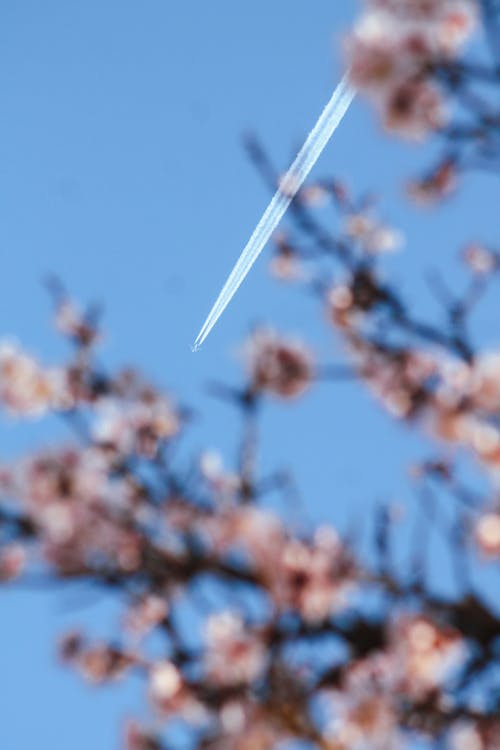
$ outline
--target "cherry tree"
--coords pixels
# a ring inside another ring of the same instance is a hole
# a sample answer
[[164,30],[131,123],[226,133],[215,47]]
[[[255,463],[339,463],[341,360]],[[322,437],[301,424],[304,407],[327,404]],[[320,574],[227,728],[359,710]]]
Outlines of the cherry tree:
[[[182,746],[218,750],[263,750],[298,746],[331,750],[382,750],[410,747],[416,738],[427,746],[455,750],[496,750],[500,745],[500,610],[487,602],[466,572],[479,561],[497,567],[500,556],[500,514],[498,488],[500,461],[500,350],[479,348],[470,335],[469,317],[500,272],[500,252],[466,239],[456,258],[467,270],[468,285],[457,295],[442,291],[443,324],[419,316],[384,272],[385,256],[400,244],[400,233],[379,220],[373,201],[354,197],[340,180],[329,178],[304,186],[290,208],[294,231],[277,236],[269,271],[282,283],[311,292],[318,309],[318,325],[327,325],[344,355],[336,364],[317,363],[309,345],[267,327],[255,328],[241,347],[242,382],[213,386],[214,395],[239,411],[243,419],[238,463],[230,467],[207,451],[189,468],[177,457],[191,418],[178,399],[150,384],[136,369],[108,373],[99,357],[100,323],[92,312],[81,312],[58,282],[51,282],[56,327],[71,345],[67,363],[48,367],[8,340],[0,344],[0,401],[4,410],[18,420],[56,414],[71,426],[71,440],[58,448],[42,449],[0,469],[0,580],[11,585],[37,570],[63,581],[89,581],[123,602],[122,626],[109,642],[94,642],[81,631],[61,634],[60,658],[96,686],[138,673],[143,680],[153,719],[128,723],[122,740],[127,750],[168,750]],[[410,200],[438,205],[458,189],[472,168],[500,173],[500,7],[496,0],[369,0],[345,41],[345,56],[352,83],[370,103],[386,129],[395,136],[420,141],[434,138],[441,156],[406,185]],[[347,532],[329,525],[301,529],[273,513],[266,502],[270,492],[289,493],[289,477],[261,475],[256,449],[260,414],[269,399],[294,402],[325,379],[356,379],[392,418],[427,436],[430,459],[412,467],[410,480],[419,494],[427,526],[435,522],[435,506],[446,503],[452,518],[443,535],[457,573],[457,594],[434,594],[426,553],[426,527],[419,526],[403,566],[392,555],[395,515],[384,506],[372,521],[373,550],[363,555]],[[257,140],[247,141],[249,156],[273,190],[280,179]],[[338,234],[324,225],[317,207],[326,202],[338,212]]]

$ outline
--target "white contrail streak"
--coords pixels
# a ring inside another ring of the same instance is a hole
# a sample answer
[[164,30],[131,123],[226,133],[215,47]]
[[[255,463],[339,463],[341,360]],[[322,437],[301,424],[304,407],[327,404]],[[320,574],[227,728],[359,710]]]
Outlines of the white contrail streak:
[[354,97],[355,93],[345,76],[340,82],[282,181],[231,272],[207,317],[192,347],[192,351],[197,351],[203,343],[234,295],[277,226],[325,147],[346,113]]

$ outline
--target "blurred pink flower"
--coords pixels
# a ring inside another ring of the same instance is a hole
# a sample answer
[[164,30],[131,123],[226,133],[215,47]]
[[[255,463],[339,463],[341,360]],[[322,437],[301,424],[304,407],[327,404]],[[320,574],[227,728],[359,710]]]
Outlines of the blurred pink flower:
[[470,243],[465,249],[463,253],[463,258],[465,262],[469,267],[472,272],[478,275],[487,275],[498,269],[500,265],[500,256],[495,252],[478,243]]
[[366,213],[349,214],[346,219],[346,232],[351,239],[359,243],[360,247],[368,254],[377,255],[392,252],[400,248],[403,242],[403,235],[399,232],[391,227],[384,225],[365,212]]
[[430,131],[442,125],[447,118],[441,90],[431,82],[432,67],[455,56],[474,28],[476,16],[475,2],[464,0],[370,0],[346,41],[346,55],[352,83],[373,101],[387,128],[411,139],[421,139]]
[[102,644],[83,649],[76,657],[76,665],[85,678],[91,683],[98,684],[123,677],[126,670],[137,662],[135,655],[116,649],[106,644]]
[[438,88],[432,83],[423,81],[404,81],[393,88],[381,102],[382,118],[387,128],[411,139],[420,140],[424,138],[430,130],[436,129],[442,126],[446,119],[446,114],[442,95]]
[[408,184],[407,189],[408,194],[417,204],[426,205],[431,205],[444,198],[454,191],[457,186],[457,168],[455,162],[449,159],[444,159],[432,173],[421,179],[412,181]]
[[476,523],[474,533],[476,543],[481,553],[488,558],[496,558],[500,557],[500,513],[496,512],[487,512],[482,515]]
[[24,546],[19,543],[13,542],[0,548],[0,581],[3,582],[13,580],[22,574],[25,567],[27,554]]
[[101,400],[97,407],[97,419],[94,429],[94,435],[97,442],[110,447],[122,454],[136,453],[148,457],[155,457],[160,441],[169,439],[177,435],[180,429],[180,419],[171,403],[165,397],[152,391],[135,401],[124,399],[109,398]]
[[129,607],[126,613],[124,622],[125,628],[135,636],[140,638],[146,635],[165,619],[169,610],[167,599],[151,594],[142,598]]
[[64,371],[56,368],[44,369],[31,357],[26,354],[13,343],[3,342],[0,346],[0,404],[10,413],[15,416],[40,416],[44,414],[50,409],[69,408],[72,403]]
[[353,662],[346,669],[339,689],[328,692],[326,705],[328,720],[324,730],[328,749],[337,750],[396,750],[401,747],[401,737],[398,724],[398,716],[394,691],[394,663],[392,655],[380,651],[365,659]]
[[246,627],[242,619],[237,615],[229,611],[224,611],[209,617],[205,625],[205,633],[206,647],[205,660],[208,679],[219,685],[233,685],[243,683],[252,683],[262,674],[267,660],[267,649],[260,636]]
[[300,395],[310,386],[313,376],[313,362],[311,354],[303,344],[282,339],[270,329],[259,329],[248,339],[243,350],[253,389],[257,391],[266,391],[274,395],[284,398],[292,398]]
[[455,724],[450,733],[450,744],[451,750],[497,750],[500,746],[500,721],[490,720],[476,723],[464,720]]
[[420,615],[400,617],[394,622],[390,632],[390,649],[396,659],[401,675],[400,689],[419,700],[427,693],[443,686],[446,680],[454,670],[463,663],[466,655],[465,644],[459,633],[448,627],[440,627],[425,616]]
[[284,544],[273,568],[261,571],[269,581],[270,592],[276,605],[281,609],[297,610],[307,622],[320,622],[333,613],[346,606],[350,594],[354,586],[355,574],[353,567],[339,539],[333,530],[327,527],[318,529],[312,541],[308,542],[292,539]]

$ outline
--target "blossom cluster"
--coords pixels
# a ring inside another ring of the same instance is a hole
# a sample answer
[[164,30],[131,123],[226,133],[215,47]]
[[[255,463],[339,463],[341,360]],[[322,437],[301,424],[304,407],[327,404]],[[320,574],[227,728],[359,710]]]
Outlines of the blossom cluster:
[[[498,423],[500,408],[500,352],[493,348],[469,356],[465,346],[450,351],[459,340],[443,336],[434,343],[431,329],[428,342],[424,346],[388,343],[373,337],[373,322],[382,309],[395,304],[375,274],[362,271],[333,285],[327,295],[327,312],[329,318],[341,333],[356,371],[392,416],[407,420],[418,419],[429,434],[452,445],[466,448],[490,470],[492,476],[498,476],[500,456],[500,433]],[[402,328],[411,329],[412,323],[400,309],[391,308]]]
[[346,49],[351,79],[354,85],[368,95],[378,109],[387,128],[409,138],[419,139],[443,125],[447,116],[443,93],[433,78],[433,70],[441,63],[446,63],[455,57],[470,34],[475,24],[476,10],[474,0],[367,0],[366,7],[346,43]]
[[[327,750],[405,748],[412,732],[428,732],[428,721],[434,722],[436,734],[448,734],[455,750],[461,750],[468,737],[494,737],[497,730],[488,713],[464,720],[446,715],[454,678],[468,670],[471,633],[462,629],[454,610],[426,595],[398,594],[395,607],[376,617],[362,604],[369,589],[393,598],[400,584],[396,576],[377,576],[330,525],[307,532],[293,527],[258,503],[258,490],[242,491],[249,478],[239,469],[228,471],[214,453],[201,455],[195,484],[169,461],[169,447],[178,439],[184,420],[169,398],[129,370],[110,377],[97,370],[86,344],[77,344],[79,381],[88,385],[63,416],[85,418],[85,441],[47,449],[2,468],[0,514],[0,580],[10,582],[43,563],[56,576],[67,580],[83,578],[123,592],[126,604],[117,637],[95,642],[79,631],[71,631],[60,641],[60,657],[93,685],[111,684],[133,672],[144,679],[152,718],[149,722],[128,721],[124,738],[126,750],[168,749],[181,721],[194,747],[230,750],[272,748],[296,739]],[[296,398],[314,384],[313,360],[306,348],[269,330],[253,332],[244,350],[248,377],[240,407],[251,416],[253,400],[269,397]],[[500,552],[500,524],[493,511],[479,518],[473,533],[479,551],[490,559]],[[224,592],[219,605],[197,600],[204,586]],[[332,659],[303,660],[311,647],[321,657],[323,643],[338,654]],[[427,373],[429,365],[408,359],[409,383],[420,382],[412,370]],[[193,609],[191,635],[186,634],[181,612],[187,604]],[[34,415],[32,408],[13,411],[11,399],[4,398],[5,409],[20,416]],[[480,390],[485,408],[497,392]],[[73,359],[59,370],[63,375],[76,366]],[[34,362],[18,348],[17,355],[22,362]],[[160,654],[154,644],[159,637],[165,642]],[[481,750],[491,750],[485,738]]]

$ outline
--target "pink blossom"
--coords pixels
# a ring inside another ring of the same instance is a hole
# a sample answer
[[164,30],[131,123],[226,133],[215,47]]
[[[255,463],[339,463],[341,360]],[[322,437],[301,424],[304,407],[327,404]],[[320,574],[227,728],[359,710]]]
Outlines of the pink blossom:
[[392,252],[399,248],[403,241],[403,237],[401,233],[394,229],[379,222],[366,213],[348,214],[346,221],[346,232],[350,238],[358,242],[361,248],[368,254],[374,254],[374,255]]
[[327,313],[329,321],[338,328],[348,328],[353,322],[353,318],[359,314],[355,307],[355,298],[349,283],[340,283],[331,288],[327,296]]
[[125,728],[125,734],[124,738],[126,750],[162,750],[162,747],[159,741],[157,741],[154,735],[141,727],[134,721],[128,721]]
[[141,562],[140,536],[126,524],[120,522],[133,497],[136,488],[125,480],[116,480],[110,477],[110,468],[103,453],[94,447],[80,450],[68,449],[57,452],[48,452],[20,464],[14,476],[11,489],[22,499],[40,533],[43,551],[47,560],[64,574],[74,574],[90,566],[110,564],[126,571],[134,570]]
[[407,187],[408,195],[417,203],[423,205],[431,205],[451,194],[457,188],[457,168],[454,160],[446,159],[437,166],[432,173],[421,179],[411,181]]
[[500,412],[500,351],[490,350],[479,354],[475,359],[470,369],[468,389],[471,398],[475,408],[489,412]]
[[425,386],[429,379],[435,375],[438,366],[434,358],[428,352],[416,350],[404,350],[399,352],[387,353],[375,349],[353,338],[351,342],[356,363],[361,377],[366,381],[370,388],[392,415],[399,418],[409,418],[415,416],[422,407],[426,405],[426,393]]
[[447,116],[441,90],[431,82],[433,66],[455,56],[463,43],[470,35],[475,23],[475,4],[466,0],[371,0],[360,17],[346,43],[347,60],[353,84],[367,95],[375,104],[387,128],[411,139],[422,139],[428,132],[442,126]]
[[500,513],[496,512],[487,512],[480,517],[475,526],[475,541],[481,553],[488,558],[498,558],[500,555]]
[[118,650],[110,646],[104,644],[87,648],[77,655],[76,659],[78,668],[86,679],[91,683],[98,684],[111,680],[122,678],[126,670],[136,663],[136,659],[135,655]]
[[241,549],[247,553],[252,564],[258,569],[270,569],[276,565],[286,540],[285,532],[282,524],[276,516],[266,509],[254,507],[233,506],[222,508],[217,515],[202,519],[200,525],[200,533],[208,542],[217,554],[224,554],[230,550]]
[[20,543],[11,543],[0,548],[0,581],[4,582],[13,580],[21,575],[24,569],[26,562],[26,550]]
[[92,345],[98,337],[98,332],[80,313],[69,299],[64,299],[58,305],[56,310],[55,323],[56,327],[61,333],[74,339],[81,345],[87,347]]
[[248,701],[237,701],[233,700],[224,704],[219,712],[220,734],[206,745],[207,750],[272,750],[277,747],[278,743],[286,737],[286,731],[280,729],[270,715],[266,715],[265,711],[259,706]]
[[142,598],[136,602],[127,610],[125,618],[125,628],[138,637],[142,637],[146,635],[166,618],[169,610],[168,603],[164,598],[152,594]]
[[429,131],[439,128],[445,123],[446,115],[442,94],[434,84],[422,81],[405,81],[392,89],[381,101],[382,118],[387,128],[411,139],[420,140],[426,136]]
[[166,660],[161,660],[154,663],[149,670],[149,696],[152,703],[157,712],[168,720],[177,716],[192,724],[199,724],[205,722],[207,712],[190,691],[180,671],[172,661]]
[[450,744],[451,750],[496,750],[500,745],[500,721],[496,720],[488,720],[476,723],[464,720],[455,724],[450,733]]
[[311,622],[322,621],[334,612],[345,606],[353,585],[353,569],[340,541],[333,530],[324,528],[317,531],[312,541],[308,543],[295,539],[287,541],[281,550],[276,566],[262,572],[268,579],[273,600],[279,608],[297,610],[306,621]]
[[237,474],[229,472],[224,468],[221,456],[213,451],[208,451],[203,453],[200,459],[200,468],[203,476],[211,488],[214,494],[219,500],[226,501],[230,501],[240,489],[241,485],[241,479]]
[[205,658],[208,678],[219,685],[229,685],[243,683],[253,683],[262,673],[266,663],[266,648],[259,635],[246,627],[240,617],[228,610],[211,616],[206,623],[205,632],[207,647]]
[[[472,31],[476,18],[476,5],[474,0],[370,0],[370,5],[387,13],[405,24],[421,24],[423,28],[429,28],[429,33],[433,32],[443,37],[443,42],[455,47],[464,41]],[[446,40],[446,31],[448,31],[449,36]],[[452,34],[450,26],[455,30]]]
[[478,275],[487,275],[498,269],[500,264],[500,259],[497,253],[492,251],[479,243],[470,243],[465,249],[463,253],[464,262],[468,265],[472,272]]
[[398,725],[398,717],[394,687],[394,664],[393,657],[385,653],[377,653],[366,659],[351,663],[345,671],[340,689],[331,691],[328,696],[330,718],[326,725],[324,733],[330,746],[335,750],[395,750],[400,747],[401,738]]
[[5,342],[0,345],[0,402],[8,412],[16,416],[40,416],[46,413],[50,408],[70,408],[71,400],[63,370],[53,369],[44,370],[34,359],[23,352],[16,345]]
[[94,428],[94,434],[97,442],[110,447],[123,454],[136,453],[149,457],[154,457],[160,441],[170,439],[178,433],[180,428],[180,422],[179,417],[172,405],[166,398],[152,392],[148,397],[135,401],[112,399],[102,400],[98,406],[98,418]]
[[160,710],[165,713],[172,713],[177,711],[181,708],[186,696],[183,680],[181,674],[175,665],[169,661],[159,661],[154,664],[150,671],[149,678],[149,690],[151,699],[154,705]]
[[388,92],[397,84],[417,76],[432,58],[433,50],[427,35],[420,30],[405,31],[389,14],[372,11],[362,16],[346,43],[347,54],[351,80],[356,87],[376,97],[383,92]]
[[270,270],[272,275],[276,278],[283,281],[293,281],[304,280],[306,276],[305,272],[298,255],[293,247],[287,241],[286,235],[279,233],[274,237],[276,249],[275,253],[270,263]]
[[244,348],[244,355],[251,380],[252,386],[256,391],[265,391],[282,398],[292,398],[301,395],[309,386],[313,377],[313,363],[311,354],[304,345],[279,338],[273,331],[266,329],[259,329],[249,338]]
[[452,671],[462,663],[466,655],[465,645],[459,633],[450,628],[439,627],[428,618],[422,615],[400,617],[393,625],[390,636],[390,648],[396,659],[401,671],[401,689],[418,699],[430,691],[442,686]]

